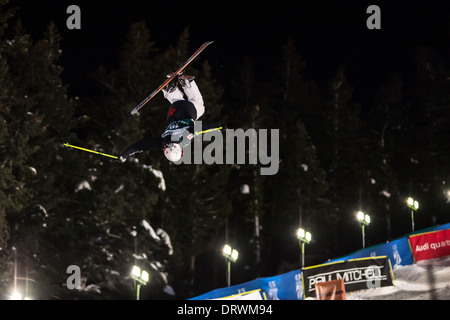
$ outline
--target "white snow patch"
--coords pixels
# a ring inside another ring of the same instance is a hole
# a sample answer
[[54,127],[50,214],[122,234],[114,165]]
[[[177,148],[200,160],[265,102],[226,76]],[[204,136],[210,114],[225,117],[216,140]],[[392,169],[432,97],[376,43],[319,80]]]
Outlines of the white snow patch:
[[120,276],[120,273],[118,271],[112,270],[111,269],[110,274],[113,275]]
[[166,286],[165,285],[164,292],[165,292],[170,295],[175,295],[175,293],[173,289],[169,284],[168,286],[168,273],[160,271],[160,269],[162,269],[164,268],[160,262],[159,261],[155,261],[150,263],[150,266],[159,274],[161,278],[164,282]]
[[158,261],[153,261],[155,262],[151,262],[150,265],[154,270],[158,271],[160,270],[158,269],[163,267],[161,263]]
[[166,285],[163,290],[165,293],[173,296],[175,295],[175,293],[173,289],[170,285]]
[[391,195],[392,194],[385,190],[384,190],[379,193],[385,196],[385,197],[390,198]]
[[101,294],[100,286],[93,284],[91,284],[87,286],[84,289],[84,291],[89,292],[93,292],[99,294]]
[[165,284],[168,284],[167,273],[161,272],[160,271],[160,275],[163,280]]
[[156,234],[161,238],[163,242],[169,249],[168,254],[171,255],[173,254],[173,248],[171,242],[170,236],[167,233],[167,232],[160,228],[159,227],[156,231]]
[[160,178],[160,182],[158,186],[161,190],[165,191],[166,190],[166,186],[165,181],[163,175],[163,174],[160,170],[154,169],[153,169],[151,165],[143,165],[144,170],[145,169],[147,169],[151,172],[152,172],[155,177]]
[[308,165],[307,164],[303,164],[302,162],[301,166],[305,172],[308,171]]
[[248,185],[249,184],[243,184],[240,188],[240,192],[243,194],[248,194],[250,193],[250,189]]
[[112,261],[114,259],[114,255],[109,251],[105,248],[102,248],[102,251],[106,256],[107,261]]
[[134,254],[134,252],[132,256],[136,259],[139,260],[146,260],[147,258],[146,254],[144,253],[143,253],[140,255]]
[[116,194],[123,190],[124,188],[124,184],[122,184],[113,192]]
[[37,204],[37,207],[43,212],[45,217],[49,217],[48,216],[47,210],[40,204]]
[[78,192],[84,189],[89,190],[89,191],[92,190],[92,189],[88,181],[86,180],[82,180],[84,181],[79,182],[76,186],[74,191],[77,192]]
[[160,241],[161,240],[159,236],[156,233],[149,223],[144,218],[141,222],[141,225],[148,231],[150,236],[154,239],[158,241]]
[[150,265],[160,276],[166,285],[168,284],[167,273],[160,271],[163,267],[159,261],[153,261],[155,262],[151,262]]

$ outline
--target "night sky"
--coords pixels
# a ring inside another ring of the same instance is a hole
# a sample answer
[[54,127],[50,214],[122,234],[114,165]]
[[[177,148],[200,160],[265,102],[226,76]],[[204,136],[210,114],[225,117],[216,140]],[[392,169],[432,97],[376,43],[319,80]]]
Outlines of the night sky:
[[[367,92],[394,71],[408,68],[408,53],[419,44],[433,47],[443,54],[448,54],[450,39],[449,5],[448,1],[304,1],[148,1],[79,1],[53,0],[49,1],[11,0],[11,4],[19,4],[19,14],[27,31],[37,37],[41,36],[49,21],[55,22],[63,37],[62,44],[63,54],[61,63],[65,70],[63,76],[65,81],[71,84],[70,93],[81,95],[87,90],[88,74],[100,65],[108,66],[115,62],[119,51],[131,23],[145,20],[151,32],[151,39],[162,50],[175,43],[184,27],[189,26],[191,33],[191,45],[197,47],[205,41],[216,41],[203,55],[213,67],[217,78],[229,79],[235,71],[235,64],[244,56],[258,62],[257,67],[269,70],[274,58],[285,43],[288,35],[294,38],[299,52],[307,63],[305,75],[323,85],[334,75],[339,65],[344,64],[350,84],[358,84],[357,98],[363,99]],[[69,30],[66,26],[67,15],[66,10],[70,4],[77,4],[81,10],[81,30]],[[366,26],[367,15],[366,10],[370,4],[377,4],[381,10],[381,30],[369,30]]]

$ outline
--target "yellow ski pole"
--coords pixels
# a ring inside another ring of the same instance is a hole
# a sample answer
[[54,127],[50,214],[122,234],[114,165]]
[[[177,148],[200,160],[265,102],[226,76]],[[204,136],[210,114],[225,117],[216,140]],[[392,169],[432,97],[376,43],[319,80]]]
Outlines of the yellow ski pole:
[[109,157],[114,159],[118,159],[118,157],[116,156],[107,154],[92,150],[76,146],[72,145],[71,145],[68,143],[64,143],[64,146],[67,147],[73,148],[88,152],[104,156]]
[[216,130],[220,130],[223,128],[221,127],[216,127],[218,128],[214,128],[198,132],[195,132],[195,136],[209,132],[216,131]]

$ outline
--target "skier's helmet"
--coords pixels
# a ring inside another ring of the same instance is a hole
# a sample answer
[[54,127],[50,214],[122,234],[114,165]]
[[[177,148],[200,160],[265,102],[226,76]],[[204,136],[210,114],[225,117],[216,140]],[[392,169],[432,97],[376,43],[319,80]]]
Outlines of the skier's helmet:
[[171,144],[165,145],[164,150],[164,154],[166,158],[170,161],[175,162],[181,159],[182,155],[182,150],[181,146],[177,143],[169,143]]

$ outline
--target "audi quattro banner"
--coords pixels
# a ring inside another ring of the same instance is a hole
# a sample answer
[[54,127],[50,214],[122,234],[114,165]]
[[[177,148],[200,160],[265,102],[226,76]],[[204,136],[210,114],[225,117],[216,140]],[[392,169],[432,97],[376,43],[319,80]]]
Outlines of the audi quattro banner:
[[304,288],[304,297],[315,297],[315,284],[328,281],[343,279],[345,286],[345,291],[348,292],[365,289],[389,286],[393,286],[393,277],[391,265],[386,255],[381,257],[372,257],[348,260],[308,267],[302,270],[302,281]]
[[450,229],[439,231],[424,233],[413,235],[409,237],[409,240],[415,261],[417,261],[435,258],[443,256],[450,255]]

